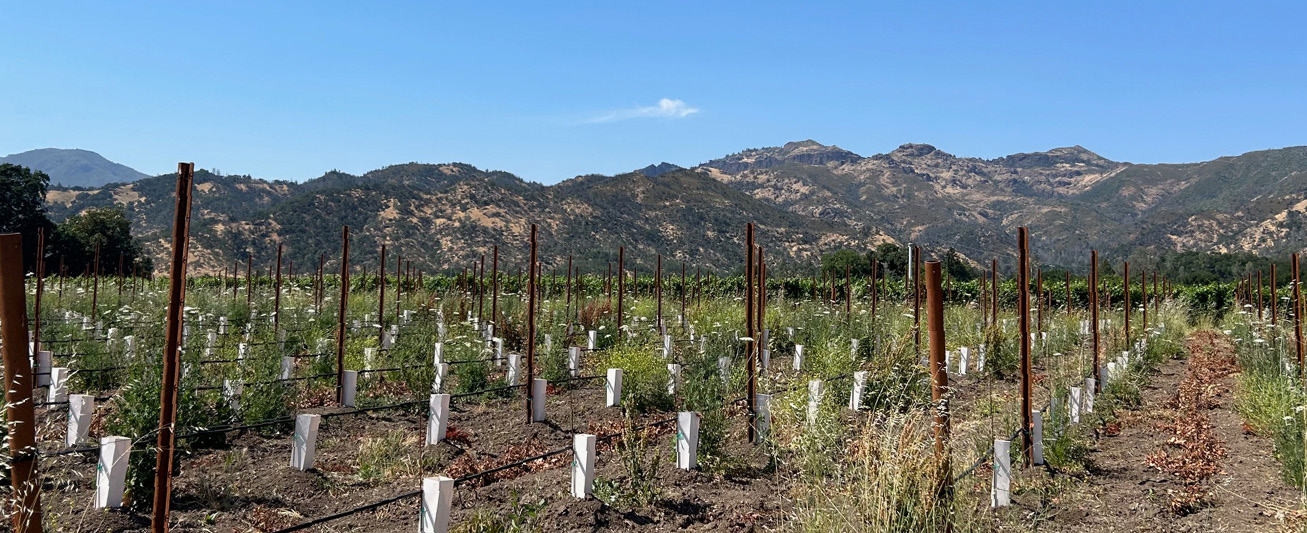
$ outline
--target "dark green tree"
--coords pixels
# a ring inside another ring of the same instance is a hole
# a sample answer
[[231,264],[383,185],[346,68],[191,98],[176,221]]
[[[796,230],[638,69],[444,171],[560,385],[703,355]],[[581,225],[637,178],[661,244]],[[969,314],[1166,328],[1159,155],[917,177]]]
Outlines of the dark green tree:
[[849,249],[842,249],[822,257],[822,271],[840,277],[844,276],[847,268],[853,278],[865,277],[871,273],[870,264],[866,256]]
[[942,266],[948,277],[952,278],[957,281],[969,281],[975,279],[977,275],[976,271],[964,261],[954,248],[949,248],[943,259]]
[[125,275],[131,275],[133,265],[146,272],[152,269],[152,261],[143,255],[140,245],[131,235],[130,222],[122,211],[116,208],[101,208],[87,210],[71,217],[57,227],[57,250],[63,257],[70,274],[81,274],[88,266],[93,265],[96,246],[100,246],[100,272],[102,274],[116,274],[120,255],[123,259]]
[[36,267],[37,229],[45,229],[48,240],[53,235],[54,224],[46,216],[45,197],[50,179],[45,173],[14,164],[0,164],[0,233],[20,233],[23,239],[23,263],[25,271],[31,271]]
[[908,261],[908,253],[906,248],[903,248],[893,243],[885,243],[878,246],[872,255],[872,259],[881,263],[879,276],[892,279],[897,278],[902,278],[906,273]]

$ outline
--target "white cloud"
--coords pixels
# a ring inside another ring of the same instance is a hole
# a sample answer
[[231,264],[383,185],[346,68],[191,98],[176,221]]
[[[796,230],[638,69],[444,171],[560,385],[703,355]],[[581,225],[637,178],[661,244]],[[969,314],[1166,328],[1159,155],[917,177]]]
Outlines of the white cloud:
[[601,123],[618,121],[637,118],[655,118],[678,119],[700,112],[698,108],[690,107],[682,100],[661,98],[656,106],[640,106],[610,111],[585,121],[589,123]]

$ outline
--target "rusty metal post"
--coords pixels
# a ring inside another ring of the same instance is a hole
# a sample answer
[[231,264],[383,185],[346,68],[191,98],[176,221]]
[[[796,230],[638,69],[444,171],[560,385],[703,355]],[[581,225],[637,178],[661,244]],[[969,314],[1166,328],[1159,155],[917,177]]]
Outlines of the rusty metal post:
[[494,325],[493,331],[499,332],[497,305],[499,291],[498,260],[498,247],[496,243],[492,250],[492,278],[491,282],[492,294],[492,308],[491,312],[490,323]]
[[845,296],[846,304],[846,319],[851,320],[851,304],[852,300],[851,277],[851,265],[846,264]]
[[1043,295],[1042,268],[1036,267],[1036,300],[1037,304],[1036,309],[1037,311],[1036,316],[1037,332],[1043,332],[1043,310],[1044,306]]
[[247,307],[252,307],[252,252],[247,252],[246,288],[247,296]]
[[[755,329],[760,333],[765,327],[765,322],[767,302],[767,284],[766,265],[764,251],[762,245],[757,245],[758,251],[756,267],[758,280],[757,286],[758,290],[758,299],[757,303],[758,313],[758,322]],[[761,354],[760,348],[757,352],[759,358]]]
[[325,290],[325,253],[320,253],[320,258],[317,276],[317,286],[315,292],[316,309],[319,316],[321,315],[322,309],[323,298]]
[[1152,274],[1152,280],[1153,284],[1152,291],[1152,301],[1155,316],[1159,313],[1159,309],[1158,305],[1160,298],[1158,291],[1158,277],[1157,272],[1155,269]]
[[662,284],[663,273],[662,272],[662,258],[660,252],[656,258],[655,281],[655,289],[657,304],[657,310],[656,323],[661,333],[663,324],[663,310],[662,305],[663,301]]
[[920,328],[920,306],[921,302],[920,285],[920,273],[919,266],[920,249],[914,245],[915,258],[910,262],[909,269],[912,273],[913,309],[913,322],[914,348],[919,354],[921,333]]
[[944,322],[944,306],[941,285],[941,264],[937,259],[925,262],[925,279],[927,306],[929,364],[932,381],[932,401],[934,405],[934,450],[938,466],[937,479],[937,495],[943,498],[951,497],[952,491],[951,454],[949,450],[950,431],[949,384],[945,355],[946,345]]
[[1142,329],[1146,339],[1148,332],[1148,312],[1149,302],[1147,288],[1147,272],[1141,272],[1140,284],[1141,290],[1142,316]]
[[1065,297],[1066,313],[1068,318],[1072,315],[1072,311],[1071,290],[1070,286],[1071,280],[1071,275],[1069,270],[1065,272]]
[[1257,272],[1256,285],[1257,283],[1257,316],[1259,321],[1264,320],[1263,310],[1264,304],[1263,283],[1262,272],[1259,268]]
[[169,302],[167,310],[158,435],[152,522],[151,526],[154,533],[166,533],[169,529],[169,519],[171,500],[171,478],[174,465],[175,427],[177,416],[177,400],[180,377],[180,352],[189,242],[189,229],[192,187],[194,175],[194,163],[179,163],[170,271]]
[[386,244],[383,243],[380,251],[380,261],[378,269],[379,296],[378,311],[378,347],[382,346],[382,342],[385,332],[385,323],[384,319],[385,303],[386,267]]
[[336,345],[336,373],[337,403],[344,405],[344,359],[347,329],[347,307],[350,281],[349,276],[349,226],[342,226],[342,249],[339,281],[340,285],[340,294],[338,310],[338,317]]
[[1276,266],[1274,262],[1270,265],[1269,288],[1270,315],[1272,328],[1277,326],[1278,304],[1277,300],[1278,300],[1276,280]]
[[1020,350],[1020,390],[1022,430],[1021,435],[1026,466],[1033,464],[1033,457],[1031,379],[1029,279],[1029,242],[1028,227],[1018,227],[1019,238],[1018,293],[1017,298],[1019,318]]
[[40,338],[42,314],[42,301],[44,289],[44,280],[46,272],[44,252],[45,250],[45,235],[44,228],[38,228],[37,237],[36,280],[36,289],[34,305],[33,329],[32,333],[33,345],[33,354],[40,350]]
[[1304,375],[1303,367],[1304,361],[1304,350],[1302,326],[1302,318],[1303,306],[1300,287],[1301,280],[1300,275],[1299,255],[1295,252],[1292,256],[1292,268],[1294,292],[1294,309],[1293,313],[1295,325],[1296,351],[1300,374],[1300,380]]
[[623,301],[625,282],[624,257],[624,247],[619,247],[619,253],[617,277],[618,285],[617,297],[616,328],[615,334],[617,334],[619,341],[622,339],[623,313]]
[[1098,375],[1100,351],[1099,312],[1099,305],[1098,298],[1099,294],[1097,264],[1098,255],[1096,250],[1091,250],[1090,283],[1090,304],[1093,354],[1091,375],[1095,378],[1095,392],[1101,391],[1101,383]]
[[686,265],[684,261],[682,263],[682,272],[680,289],[681,295],[681,325],[683,328],[687,320],[686,307],[688,295],[688,288],[686,284]]
[[998,317],[999,311],[999,281],[997,269],[997,259],[993,259],[991,272],[992,278],[991,287],[991,319],[993,327],[998,327],[999,323]]
[[12,512],[12,532],[37,533],[43,530],[41,504],[41,482],[37,474],[37,459],[39,455],[35,440],[36,427],[32,397],[33,380],[27,335],[26,294],[22,261],[22,238],[20,234],[0,234],[0,344],[0,350],[3,354],[3,370],[6,384],[5,394],[12,490],[12,502],[6,502],[6,510]]
[[1123,274],[1123,292],[1124,332],[1125,348],[1129,349],[1131,345],[1130,342],[1131,330],[1130,326],[1131,308],[1130,280],[1129,269],[1129,262],[1125,260]]
[[95,253],[94,270],[90,273],[94,277],[91,281],[90,294],[90,315],[91,319],[98,319],[99,315],[99,243],[95,243]]
[[569,253],[567,267],[565,303],[565,310],[566,314],[570,315],[570,312],[572,300],[572,283],[573,261],[573,255]]
[[537,224],[530,224],[530,262],[528,286],[527,327],[527,335],[525,340],[526,348],[527,372],[526,381],[526,412],[528,424],[533,422],[532,410],[535,348],[536,334],[536,305],[537,255]]
[[745,312],[747,341],[746,346],[746,393],[748,412],[748,418],[747,437],[750,442],[755,442],[756,433],[755,388],[755,360],[754,356],[756,316],[754,306],[755,302],[754,281],[754,227],[752,222],[746,224],[745,280],[746,306]]
[[279,326],[280,305],[282,285],[282,277],[281,273],[283,249],[283,244],[279,242],[277,249],[277,259],[275,271],[275,281],[274,288],[275,292],[274,299],[274,310],[273,314],[274,322],[274,332]]
[[485,324],[484,317],[484,306],[485,300],[484,296],[485,282],[484,276],[485,272],[485,255],[481,253],[478,269],[478,281],[477,285],[478,303],[477,308],[478,324]]

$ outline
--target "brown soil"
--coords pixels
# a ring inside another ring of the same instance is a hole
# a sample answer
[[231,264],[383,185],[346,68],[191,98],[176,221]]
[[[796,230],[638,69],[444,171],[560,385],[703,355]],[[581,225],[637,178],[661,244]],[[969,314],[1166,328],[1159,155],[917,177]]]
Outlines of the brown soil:
[[[1232,363],[1234,347],[1228,338],[1212,331],[1197,331],[1187,341],[1188,359],[1164,362],[1142,392],[1142,405],[1136,410],[1119,412],[1119,434],[1103,436],[1089,453],[1090,475],[1080,486],[1056,500],[1047,524],[1039,529],[1050,531],[1254,532],[1276,531],[1282,527],[1281,511],[1296,509],[1299,493],[1281,480],[1279,463],[1272,457],[1273,443],[1248,431],[1235,408],[1233,368],[1224,366]],[[1187,450],[1184,444],[1192,438],[1205,443]],[[1208,463],[1216,465],[1206,476],[1201,472]]]
[[[450,435],[459,437],[432,447],[423,446],[425,410],[379,412],[326,419],[321,426],[314,469],[304,473],[289,468],[289,437],[283,434],[233,433],[222,446],[200,449],[179,457],[180,470],[174,481],[172,524],[175,531],[243,532],[276,530],[420,489],[421,478],[439,473],[455,477],[571,445],[574,431],[602,435],[619,433],[623,426],[620,410],[602,407],[604,394],[600,387],[551,392],[547,406],[550,422],[526,425],[522,398],[499,400],[485,404],[454,402]],[[546,531],[643,530],[747,531],[777,528],[788,508],[779,475],[768,469],[768,458],[739,435],[731,434],[728,455],[737,459],[729,475],[676,470],[672,451],[673,423],[652,430],[646,458],[662,458],[654,484],[661,491],[656,504],[641,508],[614,508],[595,500],[579,501],[569,495],[571,453],[565,453],[506,472],[502,476],[457,487],[451,525],[473,521],[478,513],[501,517],[512,514],[515,502],[537,505],[533,529]],[[43,466],[52,485],[45,494],[47,508],[60,508],[52,531],[141,531],[149,529],[149,515],[120,510],[100,511],[89,508],[94,491],[95,457],[91,454],[53,458]],[[310,531],[416,531],[419,499],[413,496],[390,505],[337,520]],[[397,448],[408,462],[380,480],[364,481],[359,472],[360,443],[388,434],[407,436]],[[598,444],[597,478],[618,481],[628,477],[612,441]],[[743,432],[743,416],[730,417],[733,434]],[[636,423],[667,419],[673,414],[657,414]]]

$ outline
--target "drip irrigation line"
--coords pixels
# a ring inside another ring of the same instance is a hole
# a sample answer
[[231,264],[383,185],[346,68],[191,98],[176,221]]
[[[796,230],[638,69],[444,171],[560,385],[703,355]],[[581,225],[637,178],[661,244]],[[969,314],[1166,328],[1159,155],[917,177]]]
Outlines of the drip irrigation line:
[[[67,400],[62,401],[48,402],[34,402],[31,404],[35,407],[40,407],[60,405],[69,405],[70,402]],[[93,398],[98,402],[111,400],[114,397],[108,396],[97,396]]]
[[[421,496],[421,489],[400,494],[396,496],[333,514],[313,519],[303,523],[276,531],[273,533],[283,533],[302,530],[356,514],[372,510],[408,499]],[[522,467],[530,463],[543,460],[572,451],[572,445],[552,450],[493,468],[465,475],[454,479],[454,486],[460,486],[483,477],[511,469]],[[631,429],[638,430],[674,422],[677,418],[673,417],[645,424]],[[607,440],[623,434],[623,432],[598,436],[596,440]]]
[[479,359],[469,360],[449,361],[444,364],[454,365],[459,364],[471,364],[478,363],[491,362],[499,360],[495,357]]
[[596,375],[592,376],[587,376],[573,377],[555,381],[549,383],[554,385],[572,382],[582,381],[586,381],[598,379],[606,379],[607,376],[601,375]]
[[[241,383],[244,385],[266,385],[289,382],[296,381],[305,381],[317,379],[334,379],[337,375],[334,373],[321,374],[308,376],[294,377],[285,379],[257,381]],[[202,386],[193,388],[196,391],[217,390],[222,388],[222,386]]]
[[427,365],[410,365],[398,367],[371,369],[364,369],[356,371],[360,375],[371,373],[391,372],[425,367]]
[[307,529],[318,525],[359,513],[371,510],[411,498],[417,497],[422,494],[422,490],[417,490],[401,494],[397,496],[334,514],[318,518],[290,527],[277,530],[272,533],[285,533]]
[[91,337],[89,338],[83,337],[85,338],[61,339],[50,340],[42,339],[41,344],[60,344],[65,343],[88,342],[106,341],[110,339],[106,338],[95,338]]
[[470,392],[450,395],[451,400],[468,397],[514,389],[523,387],[526,385],[508,385],[495,388],[486,389]]

